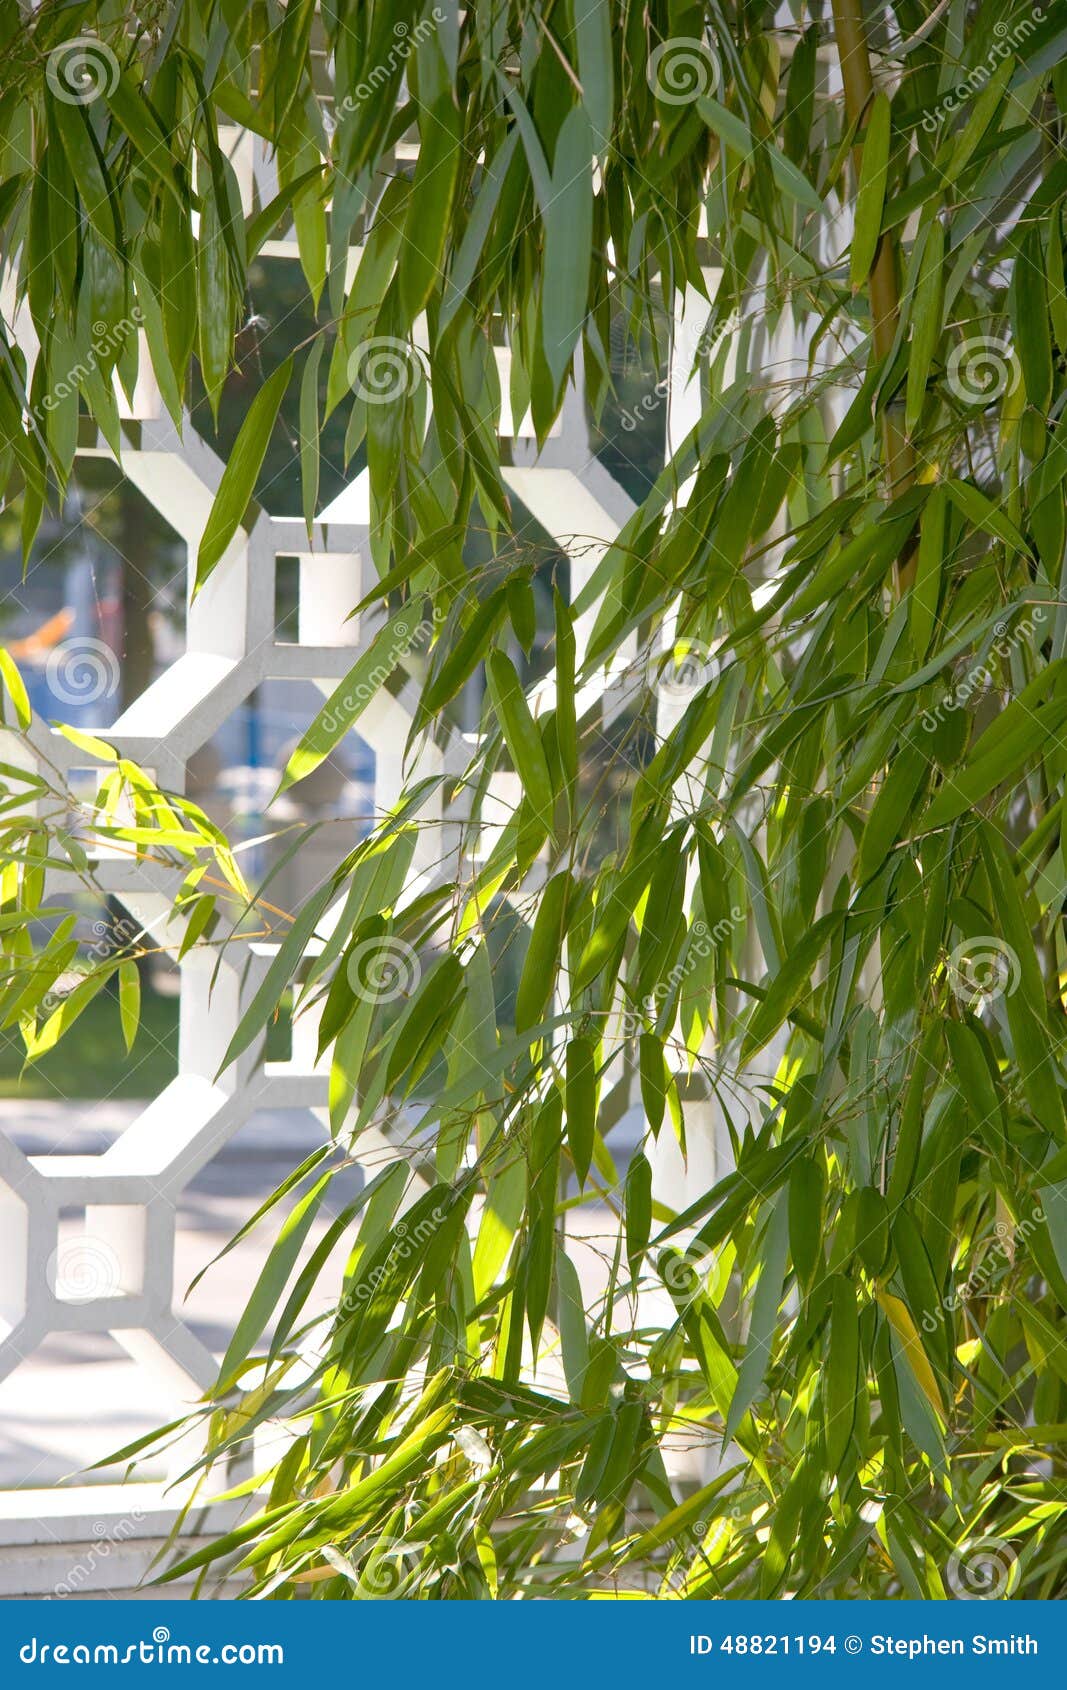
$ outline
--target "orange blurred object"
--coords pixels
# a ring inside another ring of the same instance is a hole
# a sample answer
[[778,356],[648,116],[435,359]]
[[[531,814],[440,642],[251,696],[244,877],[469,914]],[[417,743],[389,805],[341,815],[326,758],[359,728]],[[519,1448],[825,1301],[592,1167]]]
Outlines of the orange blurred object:
[[74,611],[69,607],[64,607],[28,636],[10,642],[7,648],[13,658],[31,660],[49,651],[61,642],[70,631],[74,621]]

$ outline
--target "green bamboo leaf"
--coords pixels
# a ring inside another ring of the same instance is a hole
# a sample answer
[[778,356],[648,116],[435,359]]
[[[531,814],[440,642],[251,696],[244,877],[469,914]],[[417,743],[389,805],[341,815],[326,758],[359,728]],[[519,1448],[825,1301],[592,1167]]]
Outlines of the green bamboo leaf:
[[654,1136],[658,1135],[663,1119],[669,1086],[669,1074],[662,1040],[654,1033],[642,1031],[639,1042],[639,1066],[641,1097],[646,1120]]
[[575,1268],[562,1242],[558,1245],[556,1259],[556,1272],[559,1291],[559,1326],[563,1366],[571,1402],[579,1403],[589,1362],[589,1347],[582,1288]]
[[817,961],[844,918],[843,912],[834,911],[820,918],[794,949],[772,979],[763,998],[757,1004],[749,1020],[742,1046],[742,1060],[747,1061],[768,1043],[800,1000],[808,985]]
[[299,405],[299,425],[302,507],[305,523],[310,541],[314,518],[317,510],[320,467],[320,438],[318,385],[320,365],[325,345],[324,339],[320,336],[314,342],[302,372]]
[[576,645],[572,614],[557,588],[554,595],[556,649],[556,741],[562,774],[573,806],[573,790],[577,780],[579,759],[576,708]]
[[112,249],[118,244],[118,231],[111,199],[112,185],[83,104],[57,100],[51,103],[50,114],[57,128],[67,160],[86,214],[106,246]]
[[216,896],[209,894],[201,894],[191,904],[182,908],[182,913],[186,918],[186,926],[178,951],[179,962],[195,946],[204,933],[215,914],[217,905]]
[[486,658],[486,671],[493,708],[498,717],[507,747],[522,781],[524,790],[535,810],[547,825],[552,815],[555,792],[539,730],[531,715],[514,666],[501,651],[491,651]]
[[880,236],[889,161],[891,126],[891,102],[884,93],[880,92],[874,96],[866,126],[862,134],[862,156],[854,219],[854,229],[850,260],[850,283],[855,293],[866,280],[872,265]]
[[475,276],[519,139],[519,129],[514,129],[507,136],[502,146],[493,153],[472,208],[461,240],[445,281],[445,298],[441,311],[440,323],[443,330],[459,310]]
[[440,667],[432,671],[423,692],[416,728],[440,711],[456,694],[486,654],[492,637],[506,610],[506,589],[499,588],[478,605],[475,613],[461,635],[449,645],[442,642],[442,650],[447,654]]
[[584,104],[589,115],[596,152],[603,153],[612,134],[614,114],[614,80],[612,20],[609,0],[578,0],[575,10],[575,34],[577,45],[578,71],[582,86]]
[[543,216],[547,216],[547,209],[553,197],[553,183],[539,135],[527,107],[514,83],[498,68],[498,73],[504,97],[514,113],[536,199]]
[[632,1158],[626,1177],[624,1213],[627,1259],[630,1276],[636,1279],[642,1258],[647,1248],[651,1232],[652,1210],[652,1168],[647,1158],[641,1151]]
[[942,333],[945,250],[945,232],[942,223],[935,218],[926,229],[913,301],[910,312],[912,331],[909,353],[905,409],[905,424],[910,434],[917,429],[925,401],[927,382],[936,349]]
[[567,926],[568,906],[573,884],[569,872],[562,871],[548,881],[541,895],[516,996],[515,1029],[520,1032],[540,1022],[556,988],[561,949]]
[[585,1036],[580,1035],[568,1041],[565,1065],[565,1102],[568,1145],[579,1184],[584,1184],[592,1158],[595,1135],[596,1111],[596,1056],[593,1041]]
[[860,843],[857,864],[857,877],[862,881],[870,879],[878,870],[891,850],[908,835],[905,826],[931,764],[931,754],[928,747],[916,743],[905,746],[893,760],[888,773],[869,814]]
[[933,489],[922,513],[915,581],[908,597],[909,632],[916,659],[921,663],[927,653],[935,625],[940,597],[947,511],[947,496],[943,485],[939,483]]
[[126,72],[120,72],[105,89],[106,102],[113,115],[155,177],[175,199],[184,212],[186,199],[177,176],[166,133],[160,125],[151,104],[146,100],[143,88],[136,87]]
[[246,220],[244,238],[246,251],[249,262],[257,256],[265,242],[269,239],[296,198],[314,181],[325,187],[324,165],[320,162],[302,172],[288,181],[261,211]]
[[1063,208],[1061,203],[1050,214],[1047,225],[1046,250],[1046,269],[1047,290],[1050,318],[1056,342],[1061,351],[1067,348],[1067,274],[1064,261],[1064,241]]
[[860,1188],[856,1210],[856,1250],[869,1274],[875,1279],[885,1268],[889,1247],[889,1213],[887,1201],[880,1191],[870,1185]]
[[640,1433],[644,1424],[645,1410],[640,1402],[624,1401],[613,1415],[614,1433],[608,1456],[597,1486],[597,1495],[600,1502],[621,1505],[625,1502],[636,1474],[636,1455]]
[[823,1258],[823,1214],[827,1183],[825,1158],[818,1152],[797,1162],[790,1173],[788,1188],[789,1244],[796,1273],[802,1284],[809,1286]]
[[408,324],[413,324],[442,276],[446,241],[452,217],[462,155],[462,118],[450,90],[419,112],[420,144],[399,258],[398,273],[400,299]]
[[859,1361],[859,1321],[855,1289],[851,1281],[841,1274],[835,1274],[832,1281],[829,1353],[824,1388],[824,1421],[827,1471],[839,1473],[850,1443],[855,1422],[860,1384]]
[[[192,318],[197,334],[200,365],[213,419],[216,424],[223,386],[231,365],[236,308],[228,253],[220,207],[216,195],[210,192],[204,198],[195,256],[195,290],[190,290]],[[205,175],[206,166],[201,155],[199,175]],[[179,367],[179,380],[184,368]],[[198,578],[201,566],[198,559]]]
[[952,478],[944,483],[947,495],[967,519],[986,532],[1002,540],[1021,555],[1027,556],[1028,548],[1019,530],[1003,511],[972,485]]
[[220,561],[244,520],[255,486],[284,392],[290,379],[293,361],[289,357],[268,379],[253,400],[223,473],[198,550],[195,591],[202,587]]
[[789,1245],[788,1194],[781,1190],[773,1201],[759,1252],[759,1270],[746,1344],[727,1418],[724,1435],[727,1442],[734,1436],[745,1414],[761,1388],[771,1363],[773,1339],[784,1282]]
[[[0,672],[7,692],[15,709],[16,720],[20,728],[25,729],[29,726],[31,719],[31,707],[21,675],[16,664],[7,650],[0,645]],[[2,700],[0,700],[0,719],[7,719],[2,713]]]
[[944,168],[943,179],[945,185],[955,183],[976,152],[986,132],[1002,107],[1006,86],[1012,76],[1014,68],[1013,56],[1009,53],[997,67],[989,80],[982,88],[966,123],[956,136],[951,154]]
[[970,1026],[950,1020],[946,1025],[946,1036],[955,1072],[980,1134],[1000,1155],[1005,1149],[1003,1119],[995,1084],[979,1033]]
[[136,1037],[140,1021],[141,1005],[141,986],[139,969],[136,960],[128,959],[120,962],[118,973],[120,1018],[124,1041],[127,1052],[131,1050]]
[[931,831],[947,824],[973,808],[995,788],[1007,781],[1015,782],[1023,769],[1041,755],[1067,720],[1067,699],[1061,698],[1048,703],[1043,709],[1029,712],[1028,719],[1012,720],[992,744],[985,746],[980,738],[961,768],[946,773],[944,782],[921,818],[921,831]]
[[1028,401],[1042,414],[1047,413],[1051,402],[1053,382],[1053,364],[1044,256],[1040,228],[1032,228],[1024,238],[1015,259],[1009,297],[1009,305],[1014,335]]
[[522,1158],[514,1158],[489,1180],[472,1263],[472,1275],[475,1297],[480,1300],[494,1283],[506,1260],[523,1215],[527,1181],[527,1170]]
[[591,259],[593,196],[592,174],[593,138],[589,115],[583,105],[572,107],[563,122],[556,143],[549,202],[544,210],[545,234],[545,285],[542,300],[543,345],[546,361],[556,387],[560,386],[585,323]]
[[303,907],[284,938],[260,986],[236,1029],[220,1068],[220,1072],[234,1062],[262,1030],[275,1010],[284,989],[288,984],[322,915],[333,897],[333,887],[328,883],[319,887]]
[[[702,96],[696,101],[697,109],[705,122],[733,152],[743,160],[752,158],[757,150],[745,121],[710,97]],[[822,199],[802,172],[768,140],[759,144],[758,151],[767,161],[779,187],[802,208],[821,212],[824,208]]]
[[278,789],[281,793],[309,774],[326,759],[368,706],[385,679],[396,667],[415,641],[426,632],[427,624],[417,616],[417,605],[409,602],[382,626],[367,649],[329,697],[289,758]]
[[980,836],[982,853],[990,879],[993,904],[1007,947],[1008,986],[1014,986],[1017,976],[1018,988],[1007,991],[1004,1003],[1024,1093],[1042,1126],[1058,1145],[1067,1142],[1067,1127],[1060,1078],[1052,1053],[1042,972],[1035,948],[1031,924],[1024,908],[1015,877],[998,836],[987,824],[983,824]]
[[916,1056],[901,1103],[900,1120],[895,1142],[886,1198],[891,1209],[897,1209],[911,1189],[922,1143],[926,1092],[932,1076],[932,1066],[939,1052],[940,1030],[936,1024],[928,1028]]
[[326,1172],[294,1206],[284,1222],[235,1330],[220,1367],[218,1390],[224,1391],[230,1388],[277,1306],[332,1177],[332,1172]]
[[922,1235],[908,1208],[901,1208],[892,1221],[892,1237],[905,1294],[905,1301],[917,1331],[925,1335],[923,1346],[940,1377],[947,1379],[951,1372],[953,1358],[951,1337],[945,1310]]

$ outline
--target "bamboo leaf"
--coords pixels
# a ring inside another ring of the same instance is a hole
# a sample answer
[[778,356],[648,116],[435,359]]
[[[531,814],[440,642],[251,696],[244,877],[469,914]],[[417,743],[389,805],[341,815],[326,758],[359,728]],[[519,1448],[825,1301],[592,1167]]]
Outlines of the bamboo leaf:
[[284,392],[290,379],[293,361],[289,358],[274,372],[253,399],[221,479],[198,550],[195,589],[200,590],[219,563],[242,523],[251,500]]
[[593,135],[588,112],[581,104],[570,109],[560,129],[553,164],[550,199],[544,209],[546,284],[542,301],[543,342],[546,361],[556,387],[560,385],[585,322],[591,258],[593,193],[592,184]]
[[891,105],[887,96],[880,92],[875,95],[863,134],[862,161],[854,217],[854,229],[850,257],[850,283],[855,293],[866,280],[872,265],[880,234],[885,198],[891,134]]
[[135,960],[123,960],[119,966],[119,1001],[122,1032],[127,1053],[131,1050],[136,1037],[140,1021],[141,1005],[141,984],[138,966]]

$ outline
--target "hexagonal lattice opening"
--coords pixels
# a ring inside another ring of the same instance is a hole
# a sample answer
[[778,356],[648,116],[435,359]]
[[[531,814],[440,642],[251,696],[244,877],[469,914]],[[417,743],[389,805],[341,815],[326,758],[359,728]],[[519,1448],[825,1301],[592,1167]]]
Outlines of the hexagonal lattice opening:
[[76,458],[61,512],[46,515],[24,575],[16,555],[0,556],[0,596],[3,636],[21,667],[32,706],[45,721],[60,721],[93,733],[108,727],[184,648],[186,547],[163,516],[109,458],[81,455]]

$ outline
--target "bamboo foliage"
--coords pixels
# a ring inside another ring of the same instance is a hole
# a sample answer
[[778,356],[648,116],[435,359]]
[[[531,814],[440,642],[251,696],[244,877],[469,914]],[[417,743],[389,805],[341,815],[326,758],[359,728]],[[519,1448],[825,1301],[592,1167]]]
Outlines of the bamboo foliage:
[[[399,660],[396,620],[433,627],[412,742],[454,716],[470,677],[485,676],[483,731],[460,782],[470,802],[456,869],[403,901],[422,788],[413,784],[335,876],[343,920],[300,978],[296,1010],[320,1013],[337,1149],[307,1165],[208,1405],[207,1481],[267,1423],[288,1427],[248,1522],[171,1568],[241,1566],[273,1598],[585,1596],[620,1589],[667,1596],[1062,1596],[1067,1179],[1064,1028],[1065,522],[1064,51],[1067,19],[1058,3],[832,6],[572,0],[330,3],[41,6],[28,24],[8,0],[0,125],[2,243],[41,346],[30,370],[8,334],[0,350],[1,467],[29,548],[47,499],[70,475],[81,405],[121,452],[113,376],[130,392],[141,342],[176,420],[195,364],[212,409],[231,366],[251,256],[291,216],[322,334],[260,389],[234,449],[197,562],[205,582],[243,519],[286,385],[300,383],[302,481],[309,520],[318,488],[318,357],[327,358],[326,414],[347,413],[346,453],[370,467],[377,596],[391,617],[366,670]],[[532,669],[544,572],[511,542],[517,514],[501,473],[493,337],[511,347],[511,410],[548,438],[578,360],[594,417],[611,413],[613,335],[657,337],[689,293],[711,306],[704,346],[733,345],[733,375],[714,356],[701,413],[575,603],[554,579],[547,684]],[[42,854],[65,849],[57,828],[27,823],[14,797],[5,814],[5,1015],[30,1038],[66,934],[33,951]],[[326,1247],[295,1272],[301,1240],[362,1133],[419,1103],[413,1160],[384,1167],[326,1234],[350,1247],[343,1293],[326,1318],[306,1314]],[[644,691],[622,791],[609,801],[592,763],[600,728],[583,691],[638,646]],[[244,125],[277,149],[279,200],[245,221],[218,126]],[[730,1166],[679,1211],[661,1180],[670,1141],[691,1152],[711,1113],[731,1148]],[[229,1054],[256,1038],[293,978],[328,899],[298,920]],[[355,719],[330,700],[294,755],[289,780],[326,758]],[[604,1290],[583,1292],[573,1240],[586,1210],[605,1217]],[[492,775],[515,773],[520,801],[483,856],[473,850]],[[643,1105],[644,1139],[625,1167],[611,1149],[620,1073]],[[698,654],[699,672],[672,724],[646,729],[664,672]],[[513,1007],[494,990],[494,967],[518,909],[528,929]],[[226,847],[187,809],[162,845],[226,865]],[[76,35],[101,92],[79,101],[61,75]],[[782,376],[765,358],[785,333],[806,351]],[[71,398],[45,403],[75,361],[86,369]],[[462,544],[478,528],[492,561],[471,569]],[[404,994],[380,988],[401,959]],[[4,667],[11,720],[21,683]]]

